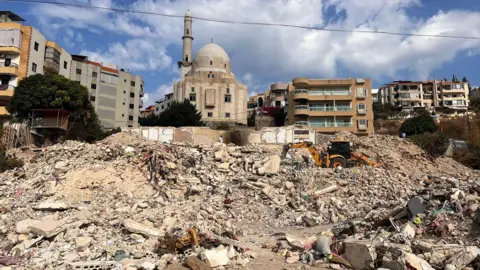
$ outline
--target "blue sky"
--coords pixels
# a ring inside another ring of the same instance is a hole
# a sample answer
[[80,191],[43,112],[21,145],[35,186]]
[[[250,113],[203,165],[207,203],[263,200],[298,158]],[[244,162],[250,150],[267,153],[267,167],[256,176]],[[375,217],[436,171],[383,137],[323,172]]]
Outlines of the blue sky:
[[[372,34],[319,32],[288,28],[223,24],[193,20],[194,51],[212,39],[227,51],[231,59],[233,71],[239,80],[248,85],[250,93],[264,92],[272,82],[286,82],[295,77],[325,78],[330,77],[372,77],[375,87],[392,80],[413,80],[439,78],[451,79],[453,73],[460,78],[466,76],[473,85],[480,85],[480,40],[469,40],[395,36]],[[190,8],[194,16],[220,19],[320,26],[334,28],[470,36],[480,37],[480,0],[474,0],[308,0],[148,0],[126,1],[98,0],[61,0],[69,3],[140,10],[182,15]],[[172,90],[172,83],[177,80],[179,75],[176,63],[181,57],[183,26],[183,19],[146,15],[118,13],[110,11],[61,6],[2,2],[2,9],[15,12],[26,20],[25,24],[36,26],[47,38],[57,42],[71,53],[88,55],[91,60],[114,64],[144,77],[146,93],[145,104],[150,104]]]

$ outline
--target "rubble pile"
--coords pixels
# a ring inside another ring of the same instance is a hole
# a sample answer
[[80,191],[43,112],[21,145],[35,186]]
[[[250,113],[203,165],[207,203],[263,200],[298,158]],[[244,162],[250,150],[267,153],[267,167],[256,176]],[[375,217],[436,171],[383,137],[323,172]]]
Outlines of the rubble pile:
[[[447,158],[431,160],[416,146],[403,139],[377,135],[361,138],[347,133],[341,134],[354,142],[358,150],[382,161],[382,168],[362,167],[337,169],[297,166],[309,153],[300,149],[291,151],[288,159],[281,160],[282,147],[236,146],[217,144],[202,146],[177,144],[171,145],[160,144],[129,133],[119,133],[95,144],[68,141],[35,152],[33,148],[11,150],[9,154],[25,161],[24,167],[0,174],[0,190],[4,196],[0,198],[0,231],[5,240],[0,243],[0,265],[20,265],[28,269],[67,269],[78,266],[118,265],[128,269],[164,269],[168,264],[183,263],[193,269],[244,266],[257,257],[251,250],[252,244],[260,249],[262,236],[325,225],[334,226],[330,232],[321,236],[311,233],[306,241],[296,239],[296,245],[292,245],[293,236],[283,234],[273,246],[276,252],[286,257],[286,263],[314,263],[320,259],[339,264],[356,268],[366,268],[398,263],[400,267],[417,263],[452,269],[471,264],[476,257],[477,237],[472,236],[479,204],[480,181],[478,174]],[[443,258],[436,256],[434,251],[448,243],[453,249]],[[383,246],[388,245],[405,245],[403,256]],[[359,251],[366,260],[352,261]],[[474,257],[465,265],[466,258]]]

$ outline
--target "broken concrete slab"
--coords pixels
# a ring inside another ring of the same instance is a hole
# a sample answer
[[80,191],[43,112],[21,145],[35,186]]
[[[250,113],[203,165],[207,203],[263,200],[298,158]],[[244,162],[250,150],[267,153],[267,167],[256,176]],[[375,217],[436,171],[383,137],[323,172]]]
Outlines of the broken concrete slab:
[[218,249],[213,249],[204,251],[201,255],[202,257],[207,263],[210,267],[214,267],[223,266],[227,265],[230,261],[229,257],[228,256],[228,250],[224,248],[220,249],[216,248]]
[[16,224],[16,233],[21,234],[26,234],[30,232],[30,227],[38,224],[42,222],[40,220],[28,219],[23,219],[25,220],[18,221]]
[[55,236],[61,232],[65,231],[67,227],[65,226],[66,224],[64,220],[43,220],[38,223],[34,224],[29,227],[31,232],[38,235],[48,238]]
[[165,235],[163,234],[165,233],[160,230],[142,224],[130,219],[124,219],[122,223],[125,228],[129,231],[133,233],[135,233],[147,236],[154,236],[156,237]]
[[346,259],[348,260],[354,269],[370,269],[374,267],[373,264],[377,258],[377,254],[376,254],[373,242],[368,240],[350,240],[344,242]]
[[93,240],[93,238],[89,237],[77,237],[75,240],[76,248],[77,246],[77,251],[83,251],[89,247]]
[[275,156],[270,156],[268,159],[260,169],[259,167],[259,174],[263,175],[264,174],[277,174],[280,168],[281,159],[279,155],[273,155]]
[[63,202],[41,202],[41,203],[37,205],[32,207],[32,209],[40,211],[60,211],[67,210],[73,208],[73,207]]
[[479,253],[479,249],[475,246],[468,246],[454,255],[445,262],[445,269],[448,270],[453,270],[462,269],[468,265],[477,257]]
[[410,267],[409,269],[414,268],[412,269],[419,270],[434,270],[434,268],[426,261],[420,258],[414,254],[408,252],[404,254],[405,261],[408,266]]

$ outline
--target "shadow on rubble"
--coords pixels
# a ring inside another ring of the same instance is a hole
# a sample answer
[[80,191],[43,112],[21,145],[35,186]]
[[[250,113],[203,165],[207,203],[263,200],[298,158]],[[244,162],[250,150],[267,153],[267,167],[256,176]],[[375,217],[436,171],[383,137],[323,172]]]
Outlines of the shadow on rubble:
[[471,227],[470,231],[469,236],[472,239],[476,238],[480,236],[480,209],[477,209],[475,213],[474,219],[472,221]]

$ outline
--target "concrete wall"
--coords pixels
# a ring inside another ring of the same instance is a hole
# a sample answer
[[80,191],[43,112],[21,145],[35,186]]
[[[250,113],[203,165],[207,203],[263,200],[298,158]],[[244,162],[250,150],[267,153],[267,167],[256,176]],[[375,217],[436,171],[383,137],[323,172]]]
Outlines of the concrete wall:
[[[221,141],[220,140],[220,136],[222,136],[225,143],[231,142],[231,135],[229,131],[215,130],[205,127],[183,127],[179,128],[169,127],[142,127],[138,128],[125,128],[122,130],[133,132],[150,140],[158,141],[164,143],[178,142],[202,145],[206,145]],[[316,142],[315,129],[296,128],[292,126],[287,127],[279,127],[265,128],[260,131],[252,131],[248,136],[248,144],[284,144],[294,142],[307,141]]]

